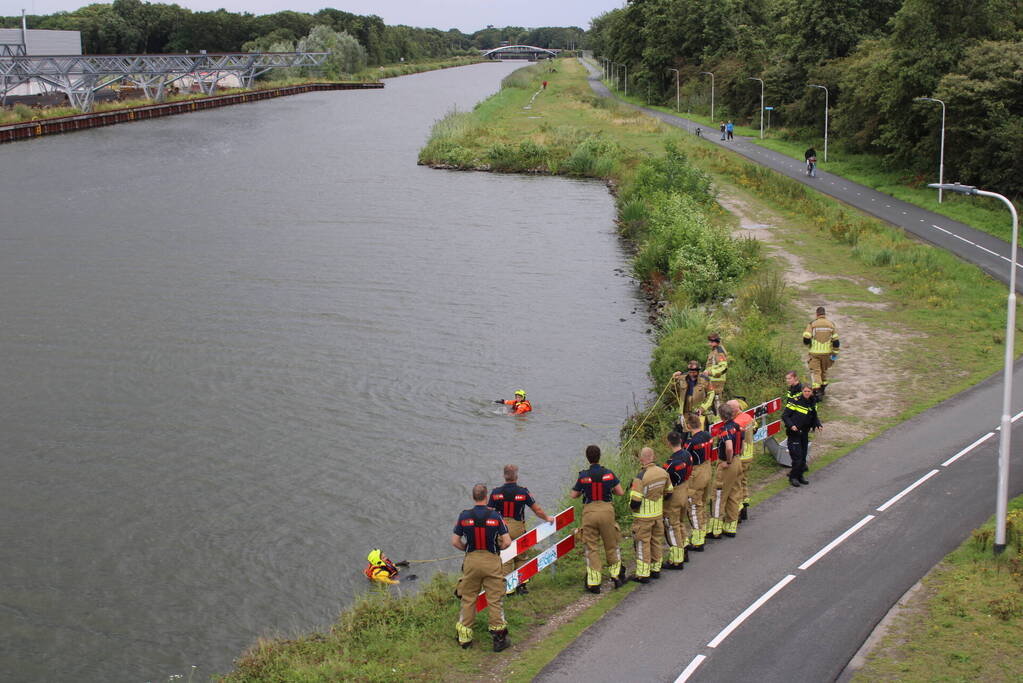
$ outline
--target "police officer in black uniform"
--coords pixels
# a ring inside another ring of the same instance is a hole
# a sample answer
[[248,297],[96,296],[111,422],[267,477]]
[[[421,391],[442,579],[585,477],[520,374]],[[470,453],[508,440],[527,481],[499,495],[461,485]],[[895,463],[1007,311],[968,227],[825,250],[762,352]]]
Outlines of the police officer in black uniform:
[[471,647],[475,620],[477,596],[481,588],[485,589],[489,610],[489,624],[495,652],[500,652],[511,645],[501,603],[505,594],[505,583],[501,568],[500,551],[510,546],[511,540],[506,526],[500,514],[486,505],[487,489],[484,484],[476,484],[472,491],[474,507],[462,511],[453,530],[452,544],[455,548],[466,552],[458,589],[461,600],[461,610],[456,629],[459,644],[464,648]]

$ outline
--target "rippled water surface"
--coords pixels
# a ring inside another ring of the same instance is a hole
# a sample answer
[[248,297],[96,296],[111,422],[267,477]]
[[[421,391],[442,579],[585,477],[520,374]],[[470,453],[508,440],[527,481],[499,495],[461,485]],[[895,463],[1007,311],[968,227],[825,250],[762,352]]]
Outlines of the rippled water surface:
[[[592,441],[609,442],[635,398],[645,397],[649,342],[635,285],[614,271],[627,266],[613,229],[611,198],[598,182],[428,170],[414,163],[432,122],[454,106],[464,110],[495,90],[511,65],[487,64],[389,80],[384,91],[318,93],[0,146],[0,467],[0,680],[158,681],[198,664],[200,675],[224,670],[259,635],[296,633],[328,624],[366,586],[361,571],[367,549],[380,545],[396,559],[448,556],[451,527],[474,482],[498,483],[504,462],[520,463],[523,481],[550,510]],[[526,418],[501,416],[492,401],[523,387],[537,410]]]

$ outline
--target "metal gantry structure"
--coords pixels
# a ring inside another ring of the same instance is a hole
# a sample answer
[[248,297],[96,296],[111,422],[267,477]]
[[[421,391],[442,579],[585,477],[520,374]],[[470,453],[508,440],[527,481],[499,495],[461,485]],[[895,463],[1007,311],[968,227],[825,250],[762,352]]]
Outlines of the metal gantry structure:
[[237,75],[242,87],[251,88],[256,77],[276,68],[321,66],[330,53],[291,52],[287,53],[261,53],[106,55],[30,56],[22,54],[0,54],[0,105],[6,104],[7,97],[20,85],[34,81],[44,84],[47,88],[66,94],[70,105],[86,112],[90,111],[97,91],[121,81],[142,89],[148,99],[158,102],[163,100],[167,88],[186,77],[192,78],[204,94],[212,95],[221,79],[228,75]]

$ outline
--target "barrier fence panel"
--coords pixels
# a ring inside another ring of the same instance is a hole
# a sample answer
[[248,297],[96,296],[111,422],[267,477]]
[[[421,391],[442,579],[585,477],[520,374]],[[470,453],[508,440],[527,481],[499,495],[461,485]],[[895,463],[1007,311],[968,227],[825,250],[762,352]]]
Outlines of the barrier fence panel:
[[[546,550],[523,566],[505,577],[506,587],[506,592],[510,592],[529,579],[547,567],[552,565],[559,559],[575,548],[575,534],[570,534],[561,540],[554,546]],[[476,612],[480,611],[486,607],[488,603],[484,592],[479,592],[476,603]]]
[[556,532],[574,522],[575,507],[570,507],[556,514],[554,522],[545,522],[530,530],[521,536],[513,540],[511,545],[500,553],[502,563],[506,563]]

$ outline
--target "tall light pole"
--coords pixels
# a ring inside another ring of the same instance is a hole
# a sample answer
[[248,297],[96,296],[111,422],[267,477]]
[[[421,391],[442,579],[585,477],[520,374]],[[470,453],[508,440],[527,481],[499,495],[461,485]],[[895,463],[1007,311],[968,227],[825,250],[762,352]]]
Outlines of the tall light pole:
[[715,117],[714,114],[715,78],[713,72],[701,72],[701,75],[709,75],[711,78],[711,99],[710,116],[712,123]]
[[928,184],[931,188],[944,189],[964,194],[1000,199],[1010,210],[1012,221],[1010,276],[1006,330],[1003,390],[1003,401],[1000,431],[999,463],[996,496],[996,525],[994,547],[995,555],[1004,552],[1006,545],[1006,524],[1008,493],[1008,480],[1010,461],[1011,419],[1012,366],[1014,358],[1014,346],[1016,299],[1016,284],[1018,229],[1018,214],[1012,202],[1003,195],[960,184]]
[[679,83],[680,73],[678,69],[670,68],[667,70],[675,72],[676,76],[676,112],[680,114],[680,87]]
[[930,101],[940,103],[942,108],[941,133],[940,151],[939,172],[938,195],[938,201],[942,204],[942,191],[943,179],[944,157],[945,123],[946,106],[945,102],[939,99],[927,97],[917,97],[913,100],[920,101]]
[[760,139],[763,139],[764,135],[764,82],[762,79],[753,77],[748,77],[748,80],[752,80],[759,81],[761,85],[761,92],[760,115]]
[[827,162],[828,136],[829,101],[829,92],[826,86],[815,84],[809,84],[809,87],[823,89],[826,97],[825,107],[824,128],[824,161]]

